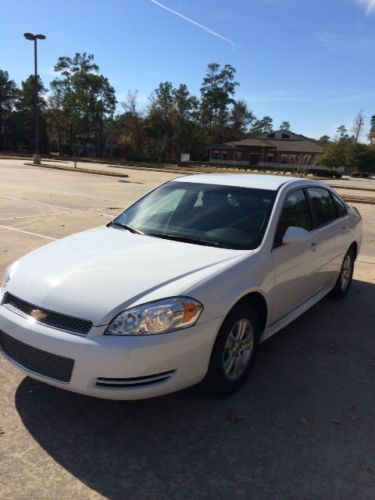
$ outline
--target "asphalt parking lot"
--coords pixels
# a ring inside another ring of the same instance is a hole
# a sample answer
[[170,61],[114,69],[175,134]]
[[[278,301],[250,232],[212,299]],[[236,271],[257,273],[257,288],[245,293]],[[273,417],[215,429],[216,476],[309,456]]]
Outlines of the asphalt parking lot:
[[[362,251],[357,262],[352,290],[345,301],[324,300],[282,331],[261,345],[257,362],[247,386],[231,398],[221,399],[208,395],[197,387],[157,399],[131,402],[114,402],[84,397],[53,388],[26,377],[4,359],[0,357],[0,499],[200,499],[375,499],[375,229],[375,205],[357,204],[364,218],[365,236]],[[8,264],[26,253],[57,238],[105,223],[140,195],[177,174],[128,169],[128,179],[52,170],[27,166],[21,161],[0,160],[0,276]],[[364,185],[371,194],[375,189],[375,180]]]

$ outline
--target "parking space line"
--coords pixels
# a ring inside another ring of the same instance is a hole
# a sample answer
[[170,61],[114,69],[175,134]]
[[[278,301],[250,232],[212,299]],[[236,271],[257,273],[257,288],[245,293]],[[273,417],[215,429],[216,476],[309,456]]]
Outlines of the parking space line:
[[[104,215],[109,217],[113,217],[114,214],[108,214],[104,212],[100,212],[95,210],[96,209],[81,210],[64,206],[57,205],[51,204],[45,202],[41,202],[30,200],[26,198],[21,198],[6,196],[0,194],[0,198],[16,201],[19,201],[24,203],[28,203],[36,205],[57,208],[63,210],[67,210],[72,213],[94,213],[98,215]],[[120,208],[119,211],[121,210]]]
[[27,215],[21,216],[10,217],[0,218],[0,222],[11,221],[15,220],[28,219],[29,219],[52,216],[57,215],[61,215],[72,214],[71,212],[67,211],[65,212],[58,212],[42,214]]
[[3,229],[18,232],[25,234],[27,234],[33,236],[54,241],[57,239],[46,235],[43,235],[39,233],[36,233],[16,228],[10,226],[0,225],[0,229]]

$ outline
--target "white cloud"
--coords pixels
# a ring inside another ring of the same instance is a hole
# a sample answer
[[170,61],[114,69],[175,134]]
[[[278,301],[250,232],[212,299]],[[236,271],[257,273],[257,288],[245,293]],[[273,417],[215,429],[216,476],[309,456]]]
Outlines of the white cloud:
[[50,76],[56,76],[60,75],[60,73],[56,71],[55,71],[53,67],[49,67],[49,68],[42,69],[41,68],[40,73],[43,74]]
[[233,47],[237,46],[233,41],[213,30],[184,15],[179,12],[168,7],[156,0],[150,0],[150,2],[163,9],[179,17],[210,34],[228,43]]
[[366,10],[366,13],[367,15],[373,12],[375,12],[375,0],[357,0],[357,3],[364,6]]
[[375,99],[375,91],[369,91],[371,92],[353,94],[329,99],[323,100],[318,105],[330,105],[350,103],[361,102],[371,101]]
[[354,55],[360,54],[365,55],[373,55],[375,52],[375,41],[372,35],[368,34],[355,35],[351,34],[350,35],[341,33],[320,32],[315,34],[318,40],[325,48],[331,52],[335,52]]
[[271,103],[296,102],[303,102],[308,103],[312,102],[313,98],[309,94],[302,93],[296,90],[281,90],[263,91],[253,92],[239,91],[239,97],[248,101],[251,107],[252,103]]

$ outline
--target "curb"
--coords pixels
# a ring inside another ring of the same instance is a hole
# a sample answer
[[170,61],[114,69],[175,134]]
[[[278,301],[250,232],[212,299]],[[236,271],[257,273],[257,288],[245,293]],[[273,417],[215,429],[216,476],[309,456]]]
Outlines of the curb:
[[[74,167],[59,165],[34,164],[30,162],[26,162],[25,165],[29,166],[40,167],[50,169],[67,171],[106,176],[120,178],[129,178],[129,175],[127,174],[112,172],[101,170],[94,170],[86,169],[79,167]],[[366,204],[375,205],[375,198],[367,197],[356,196],[346,195],[340,195],[346,202],[353,203],[359,203]],[[152,170],[147,168],[139,168],[142,170]],[[134,171],[135,170],[139,169],[138,167],[133,167]],[[163,170],[155,169],[156,171],[163,172]],[[194,172],[189,172],[190,175]],[[132,167],[125,167],[131,169]],[[125,168],[123,167],[116,167],[119,168]],[[171,170],[169,173],[173,173]],[[177,172],[183,174],[183,172]]]
[[27,161],[24,165],[29,166],[47,168],[47,169],[62,170],[71,172],[75,172],[93,174],[112,177],[124,178],[128,178],[130,176],[127,174],[125,174],[107,171],[101,170],[96,170],[84,169],[80,167],[72,167],[68,166],[58,165],[35,164]]

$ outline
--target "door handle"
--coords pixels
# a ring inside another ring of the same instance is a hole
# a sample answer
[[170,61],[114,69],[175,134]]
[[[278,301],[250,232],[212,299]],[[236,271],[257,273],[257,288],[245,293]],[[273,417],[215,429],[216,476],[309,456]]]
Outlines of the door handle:
[[312,251],[316,251],[318,245],[317,242],[313,242],[310,244],[310,248]]

